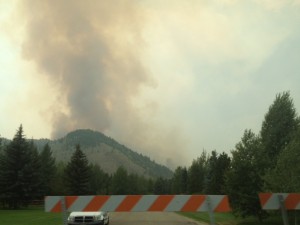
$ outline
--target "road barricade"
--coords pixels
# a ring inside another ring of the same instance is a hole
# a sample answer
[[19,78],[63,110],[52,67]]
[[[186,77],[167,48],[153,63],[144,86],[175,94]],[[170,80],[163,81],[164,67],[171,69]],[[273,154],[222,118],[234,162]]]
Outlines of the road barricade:
[[262,209],[267,210],[273,210],[280,209],[281,205],[279,198],[281,195],[284,205],[284,207],[288,210],[299,210],[300,208],[300,194],[298,193],[260,193],[259,196],[262,208]]
[[262,209],[265,210],[276,210],[280,209],[281,211],[284,225],[288,225],[289,224],[287,216],[287,210],[299,210],[300,208],[300,194],[298,193],[260,193],[259,196],[260,201]]
[[112,196],[104,195],[100,196],[47,196],[45,199],[45,212],[62,212],[62,197],[65,202],[66,211],[98,211],[121,212],[143,212],[147,211],[152,212],[158,211],[173,212],[205,212],[211,210],[215,212],[226,212],[231,210],[229,204],[227,195],[110,195]]
[[227,212],[232,210],[229,205],[228,196],[224,195],[110,195],[101,195],[97,196],[45,196],[45,212],[61,212],[65,213],[67,211],[71,212],[74,211],[96,211],[119,212],[209,212],[211,221],[211,224],[215,225],[213,213],[216,212]]

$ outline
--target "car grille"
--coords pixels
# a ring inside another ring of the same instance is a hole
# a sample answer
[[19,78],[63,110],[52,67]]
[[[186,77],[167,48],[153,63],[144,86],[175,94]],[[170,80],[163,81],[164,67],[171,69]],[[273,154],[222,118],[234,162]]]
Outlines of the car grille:
[[79,223],[88,222],[93,222],[94,221],[94,217],[92,216],[76,216],[75,218],[75,222],[81,222]]

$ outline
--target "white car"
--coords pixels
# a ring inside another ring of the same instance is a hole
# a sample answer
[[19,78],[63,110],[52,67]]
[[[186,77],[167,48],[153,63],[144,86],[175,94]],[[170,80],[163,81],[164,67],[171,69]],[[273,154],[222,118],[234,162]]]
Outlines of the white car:
[[108,225],[109,223],[109,216],[107,212],[99,211],[95,212],[73,212],[69,215],[68,220],[68,225]]

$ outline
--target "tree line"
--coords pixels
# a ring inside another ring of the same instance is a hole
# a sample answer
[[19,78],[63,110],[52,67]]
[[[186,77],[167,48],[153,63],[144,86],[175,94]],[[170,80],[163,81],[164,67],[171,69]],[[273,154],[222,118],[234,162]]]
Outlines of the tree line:
[[153,193],[153,179],[133,174],[128,174],[124,167],[119,167],[114,174],[109,174],[103,171],[99,165],[89,163],[79,144],[75,146],[75,150],[68,163],[56,162],[52,154],[51,148],[48,143],[43,148],[41,152],[38,151],[32,140],[28,141],[25,137],[22,124],[17,131],[12,141],[5,144],[0,144],[0,203],[3,208],[7,208],[16,209],[27,206],[35,200],[41,200],[48,195],[97,195],[120,194],[142,194]]
[[[300,192],[300,120],[289,92],[284,92],[276,95],[274,102],[271,104],[263,120],[260,132],[256,134],[250,129],[245,129],[240,141],[236,145],[232,151],[230,158],[226,153],[218,154],[215,150],[208,156],[204,150],[200,157],[193,162],[189,169],[178,167],[175,171],[172,184],[173,189],[178,193],[186,193],[185,190],[189,190],[190,193],[213,194],[225,194],[229,195],[230,204],[235,214],[243,217],[254,216],[261,220],[265,218],[268,214],[262,210],[259,202],[258,193],[262,192],[285,193],[291,193]],[[190,174],[186,183],[186,172]]]
[[230,204],[235,214],[243,217],[250,216],[255,216],[261,220],[267,215],[261,208],[258,197],[258,192],[300,192],[300,120],[289,92],[284,92],[276,95],[275,99],[265,116],[259,133],[255,134],[251,129],[245,129],[240,141],[236,145],[229,155],[224,152],[220,154],[215,150],[209,153],[203,149],[198,158],[193,160],[189,167],[176,167],[172,179],[143,177],[135,174],[128,174],[124,167],[119,167],[114,174],[106,174],[99,165],[90,164],[79,145],[74,146],[75,150],[70,160],[67,164],[56,162],[52,155],[50,147],[47,143],[39,154],[33,142],[25,139],[21,125],[12,141],[7,144],[2,144],[0,152],[0,201],[3,207],[16,208],[27,205],[34,199],[40,198],[46,195],[138,194],[225,194],[229,195]]
[[[15,209],[27,206],[34,200],[42,199],[48,195],[105,195],[140,194],[186,194],[201,193],[199,179],[199,173],[206,165],[206,160],[207,156],[204,152],[201,157],[193,162],[192,166],[188,169],[179,166],[174,172],[174,176],[170,179],[163,178],[158,176],[157,178],[140,176],[136,174],[129,174],[125,168],[121,166],[112,174],[105,173],[98,164],[89,163],[87,157],[81,149],[80,144],[74,145],[75,150],[72,155],[68,163],[56,162],[52,155],[51,148],[47,142],[40,153],[32,140],[27,140],[25,137],[22,124],[18,129],[12,141],[1,145],[0,154],[0,203],[3,208],[13,208]],[[210,159],[211,170],[208,172],[214,174],[214,166],[219,166],[223,165],[224,169],[229,166],[230,158],[224,153],[220,156],[214,151]],[[207,181],[212,189],[217,191],[219,183],[215,178]],[[222,177],[222,173],[215,176]],[[216,172],[224,171],[223,168]]]

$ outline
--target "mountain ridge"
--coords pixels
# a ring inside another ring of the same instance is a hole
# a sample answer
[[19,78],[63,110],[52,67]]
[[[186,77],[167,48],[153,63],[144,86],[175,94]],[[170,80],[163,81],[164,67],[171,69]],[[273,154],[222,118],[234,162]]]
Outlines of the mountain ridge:
[[172,177],[173,172],[165,166],[157,163],[148,157],[136,152],[122,144],[100,132],[89,129],[78,129],[67,134],[63,137],[55,140],[43,139],[34,140],[34,143],[37,145],[39,152],[47,142],[51,148],[53,156],[56,158],[56,161],[68,162],[75,149],[76,144],[80,144],[81,149],[85,154],[90,162],[97,164],[106,172],[110,174],[114,173],[118,167],[123,166],[129,173],[133,173],[147,177],[161,177],[168,178]]

